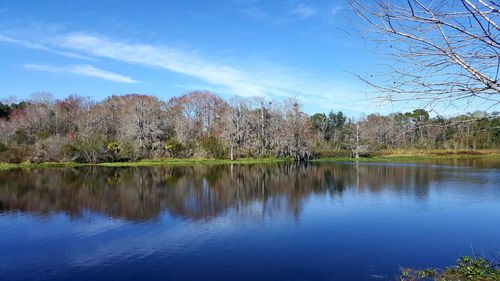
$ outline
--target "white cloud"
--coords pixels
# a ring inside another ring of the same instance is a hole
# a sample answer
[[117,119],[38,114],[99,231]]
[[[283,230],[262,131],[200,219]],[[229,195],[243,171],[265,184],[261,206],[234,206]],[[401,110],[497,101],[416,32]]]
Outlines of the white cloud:
[[[194,84],[206,85],[205,89],[228,95],[251,96],[261,96],[272,99],[286,97],[295,97],[302,101],[306,108],[313,108],[327,110],[333,109],[353,111],[363,111],[368,109],[363,101],[366,97],[359,93],[358,86],[337,80],[330,74],[315,74],[273,63],[264,58],[246,57],[215,59],[209,59],[198,51],[175,48],[157,45],[130,43],[102,36],[85,33],[68,33],[61,36],[47,37],[38,43],[29,43],[38,46],[43,46],[44,50],[69,53],[95,60],[99,58],[115,60],[120,62],[157,68],[185,75],[200,80],[184,86],[194,90]],[[28,65],[27,67],[33,69],[56,72],[65,72],[96,77],[119,82],[134,83],[138,81],[128,77],[98,69],[92,66],[82,65],[66,67],[56,67],[44,65]],[[21,45],[17,42],[27,42],[4,36],[0,37],[0,41]]]
[[318,10],[314,8],[303,3],[299,3],[291,12],[291,13],[299,16],[303,19],[311,17],[317,14],[318,12]]
[[331,12],[331,16],[335,16],[339,14],[343,9],[343,7],[341,6],[335,6],[331,9],[330,14]]
[[94,59],[72,52],[65,51],[61,50],[58,50],[51,48],[39,43],[29,42],[31,41],[21,40],[17,39],[0,34],[0,43],[7,43],[17,45],[26,48],[40,50],[72,58],[86,60],[94,60]]
[[224,93],[232,95],[249,96],[262,96],[270,98],[285,97],[296,97],[307,105],[314,105],[327,110],[333,108],[354,111],[363,111],[366,97],[353,94],[357,92],[352,86],[342,82],[334,81],[331,76],[314,75],[268,62],[264,62],[254,59],[239,58],[236,60],[224,59],[225,64],[208,60],[202,57],[196,52],[167,47],[144,44],[131,44],[105,37],[81,33],[73,33],[58,38],[52,42],[59,47],[83,53],[87,55],[115,60],[128,63],[156,67],[196,78],[210,85],[209,89],[225,90]]
[[76,65],[60,67],[56,67],[52,66],[35,64],[27,64],[24,68],[35,70],[53,72],[69,73],[98,78],[105,80],[116,82],[125,83],[137,83],[138,81],[126,76],[107,71],[94,67],[90,65]]
[[67,36],[59,38],[57,43],[64,47],[83,52],[89,55],[117,60],[124,62],[157,67],[197,78],[216,86],[222,86],[226,88],[234,94],[243,95],[247,96],[276,94],[280,92],[271,85],[265,85],[254,80],[248,78],[246,73],[239,69],[227,65],[212,63],[200,57],[193,52],[182,51],[177,49],[159,46],[140,44],[129,44],[115,41],[105,37],[101,37],[84,34],[71,34]]
[[17,40],[14,39],[3,35],[1,33],[0,35],[0,42],[12,43],[16,43]]

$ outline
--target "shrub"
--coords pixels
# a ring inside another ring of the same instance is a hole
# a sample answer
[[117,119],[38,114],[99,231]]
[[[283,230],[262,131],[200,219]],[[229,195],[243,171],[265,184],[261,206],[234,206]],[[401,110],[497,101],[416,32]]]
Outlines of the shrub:
[[350,157],[352,154],[353,153],[349,150],[334,150],[326,149],[324,150],[314,150],[313,153],[313,157],[316,158],[341,158]]
[[121,162],[125,161],[134,160],[136,159],[135,154],[133,147],[129,144],[125,143],[120,143],[116,141],[111,142],[106,145],[107,150],[106,151],[108,156],[107,161],[116,162]]
[[78,139],[71,144],[70,146],[65,148],[66,152],[70,155],[71,161],[82,162],[94,162],[92,163],[100,162],[108,160],[108,156],[107,152],[106,143],[103,137],[99,137],[95,136],[97,137],[86,139]]
[[170,157],[176,158],[180,158],[184,156],[186,148],[177,140],[175,139],[171,139],[167,140],[164,147]]
[[26,131],[19,129],[14,133],[13,139],[17,144],[22,145],[26,145],[33,144],[35,143],[35,139],[34,136],[30,135],[26,132]]
[[360,145],[353,149],[353,155],[356,156],[356,155],[360,157],[371,157],[373,153],[373,149],[368,145]]
[[233,153],[233,155],[235,159],[244,158],[256,158],[254,157],[266,158],[267,155],[271,156],[271,154],[265,154],[259,155],[259,151],[257,149],[250,147],[235,147]]
[[68,141],[67,138],[62,137],[58,136],[51,136],[38,142],[35,147],[35,152],[33,160],[35,162],[57,161],[66,160],[65,158],[64,148]]
[[27,146],[14,144],[10,146],[5,150],[1,152],[0,153],[0,162],[13,163],[21,163],[30,160],[33,154],[33,147],[31,146]]
[[416,270],[408,269],[404,269],[400,278],[401,281],[435,280],[438,281],[454,280],[461,281],[474,281],[478,280],[485,281],[491,281],[500,280],[500,268],[498,264],[494,264],[483,258],[479,257],[472,257],[464,256],[459,259],[456,266],[452,267],[449,267],[442,271],[435,269]]
[[201,148],[205,151],[208,157],[218,159],[222,159],[226,157],[227,155],[227,149],[222,143],[219,139],[213,136],[203,138],[199,140],[199,144]]

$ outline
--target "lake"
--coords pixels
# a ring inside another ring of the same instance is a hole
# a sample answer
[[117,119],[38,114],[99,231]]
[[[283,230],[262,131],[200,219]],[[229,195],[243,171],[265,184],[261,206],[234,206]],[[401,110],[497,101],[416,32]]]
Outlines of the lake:
[[500,253],[500,163],[482,160],[456,160],[413,164],[377,163],[308,163],[252,165],[226,165],[175,167],[137,167],[119,168],[89,167],[0,171],[0,280],[222,280],[394,280],[401,267],[443,267],[451,265],[462,255],[480,254],[489,257]]

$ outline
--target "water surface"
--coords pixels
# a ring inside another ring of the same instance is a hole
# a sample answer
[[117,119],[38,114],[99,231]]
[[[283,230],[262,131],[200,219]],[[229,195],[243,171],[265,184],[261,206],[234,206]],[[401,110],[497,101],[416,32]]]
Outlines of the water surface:
[[339,163],[194,166],[190,167],[141,167],[119,168],[91,167],[0,171],[0,280],[261,280],[394,280],[401,267],[442,267],[452,264],[461,255],[482,254],[488,257],[500,253],[500,169],[499,163],[471,160],[421,164]]

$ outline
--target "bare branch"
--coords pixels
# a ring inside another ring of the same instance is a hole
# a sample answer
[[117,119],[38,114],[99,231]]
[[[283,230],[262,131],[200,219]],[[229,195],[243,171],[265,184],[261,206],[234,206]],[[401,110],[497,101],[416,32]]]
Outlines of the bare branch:
[[497,22],[500,16],[496,1],[479,1],[477,5],[468,0],[458,0],[454,1],[444,0],[427,1],[421,0],[380,0],[369,2],[357,0],[351,0],[353,11],[372,27],[371,40],[379,46],[387,46],[389,60],[393,61],[393,65],[384,67],[385,71],[360,79],[374,88],[385,101],[408,100],[428,100],[430,105],[435,101],[445,101],[463,103],[464,100],[481,99],[495,105],[500,102],[500,83],[498,79],[500,64],[500,34]]

